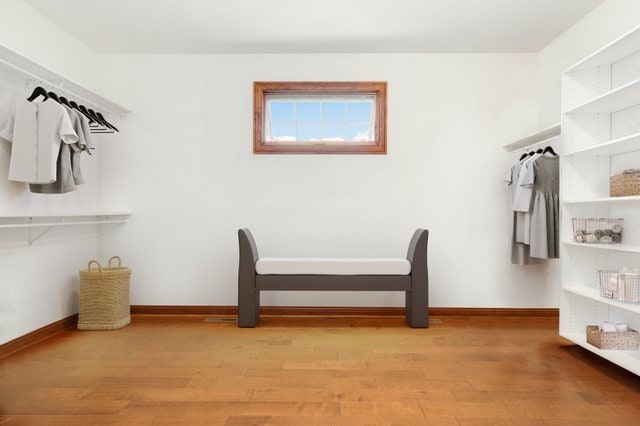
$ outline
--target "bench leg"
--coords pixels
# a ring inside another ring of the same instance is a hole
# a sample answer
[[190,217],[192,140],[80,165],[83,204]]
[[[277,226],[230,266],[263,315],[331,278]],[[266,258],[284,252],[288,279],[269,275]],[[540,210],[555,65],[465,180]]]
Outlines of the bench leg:
[[429,323],[428,320],[428,284],[426,280],[422,282],[416,280],[417,277],[412,277],[412,285],[413,291],[406,291],[406,304],[405,311],[406,321],[412,328],[428,328]]
[[252,271],[248,271],[241,268],[238,281],[238,327],[255,327],[259,321],[260,299],[260,292],[255,287],[255,275]]

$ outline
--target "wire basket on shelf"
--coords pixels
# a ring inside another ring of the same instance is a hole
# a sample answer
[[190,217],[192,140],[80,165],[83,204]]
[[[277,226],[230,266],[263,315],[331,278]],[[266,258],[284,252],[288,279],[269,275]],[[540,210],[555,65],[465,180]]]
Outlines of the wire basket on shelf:
[[621,243],[622,239],[622,234],[624,219],[588,218],[572,218],[573,232],[574,242],[592,244],[598,243],[602,244]]

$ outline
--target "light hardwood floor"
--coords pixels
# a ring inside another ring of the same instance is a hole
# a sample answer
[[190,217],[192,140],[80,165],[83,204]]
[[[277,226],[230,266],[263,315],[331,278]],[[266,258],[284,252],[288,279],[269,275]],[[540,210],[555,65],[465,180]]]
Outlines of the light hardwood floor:
[[406,328],[401,318],[264,318],[257,329],[239,329],[233,324],[204,322],[205,317],[135,316],[131,325],[121,330],[106,332],[68,331],[0,360],[0,424],[98,424],[171,423],[244,425],[263,424],[339,424],[548,425],[640,425],[640,381],[637,377],[557,337],[557,319],[466,319],[444,318],[427,329]]

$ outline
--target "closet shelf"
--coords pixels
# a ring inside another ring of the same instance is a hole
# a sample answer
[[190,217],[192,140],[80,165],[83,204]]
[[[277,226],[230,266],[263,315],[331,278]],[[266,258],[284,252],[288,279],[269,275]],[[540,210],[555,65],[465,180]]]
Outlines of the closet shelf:
[[45,86],[49,86],[57,91],[64,92],[85,104],[90,104],[98,108],[102,111],[106,111],[114,115],[124,116],[130,113],[130,110],[118,104],[103,97],[68,78],[45,67],[18,53],[0,44],[0,68],[4,69],[13,74],[21,77],[27,80],[32,80],[45,83]]
[[[131,215],[131,212],[101,212],[97,213],[79,213],[52,215],[45,215],[41,214],[33,215],[9,216],[0,216],[0,229],[15,229],[26,228],[28,231],[28,241],[30,246],[52,228],[56,227],[75,226],[98,225],[117,225],[125,223]],[[36,235],[32,230],[36,228],[46,228]]]
[[544,143],[547,143],[561,135],[561,124],[557,123],[552,126],[541,130],[532,134],[503,146],[506,151],[511,152],[531,146]]
[[561,336],[594,353],[640,376],[640,350],[601,350],[586,342],[586,329],[584,333],[560,333]]
[[563,204],[586,204],[609,203],[617,203],[632,202],[636,202],[640,201],[640,196],[623,196],[619,197],[604,197],[600,198],[578,199],[571,199],[563,200]]
[[631,135],[608,141],[595,145],[564,153],[563,156],[568,157],[578,157],[604,155],[607,156],[623,154],[640,150],[640,133],[636,133]]
[[597,51],[578,62],[563,73],[566,74],[576,71],[603,66],[607,66],[627,57],[637,51],[640,44],[640,27],[637,27],[608,44]]
[[593,244],[579,243],[571,241],[563,241],[562,244],[569,246],[586,248],[590,249],[594,249],[614,251],[622,252],[635,253],[640,253],[640,245],[620,244]]
[[564,112],[564,114],[578,114],[601,113],[611,113],[625,109],[640,103],[640,78],[627,84],[610,91],[582,104]]
[[635,304],[618,302],[611,299],[601,297],[598,289],[590,287],[580,286],[572,286],[563,286],[562,289],[570,293],[585,297],[589,299],[632,312],[636,313],[640,313],[640,304]]

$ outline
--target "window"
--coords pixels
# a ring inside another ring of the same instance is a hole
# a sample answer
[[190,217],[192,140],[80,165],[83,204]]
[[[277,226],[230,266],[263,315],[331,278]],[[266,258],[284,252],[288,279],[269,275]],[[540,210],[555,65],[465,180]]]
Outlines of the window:
[[254,82],[254,153],[361,153],[386,154],[386,82]]

